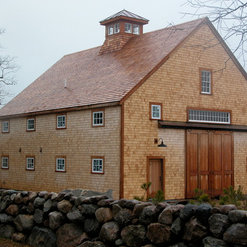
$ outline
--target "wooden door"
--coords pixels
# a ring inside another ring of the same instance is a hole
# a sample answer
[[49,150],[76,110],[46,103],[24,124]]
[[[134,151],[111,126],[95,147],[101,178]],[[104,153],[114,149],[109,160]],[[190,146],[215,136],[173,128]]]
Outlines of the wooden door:
[[149,196],[153,197],[157,192],[158,190],[162,190],[163,192],[163,160],[161,159],[149,159],[149,162],[148,181],[151,182],[151,185],[149,189]]
[[197,188],[201,189],[212,196],[217,196],[221,194],[224,188],[228,187],[233,184],[233,174],[232,151],[232,136],[231,132],[219,131],[195,130],[187,130],[187,149],[186,188],[186,197],[189,198],[193,197],[194,190]]

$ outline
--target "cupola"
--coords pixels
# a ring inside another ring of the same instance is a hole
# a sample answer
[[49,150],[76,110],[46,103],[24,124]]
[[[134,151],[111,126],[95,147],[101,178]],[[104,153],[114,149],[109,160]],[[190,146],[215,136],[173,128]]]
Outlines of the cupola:
[[119,50],[134,36],[143,34],[143,25],[147,24],[150,21],[140,16],[130,12],[126,10],[123,10],[119,12],[101,21],[100,20],[100,24],[105,26],[105,39],[104,43],[101,48],[100,53],[101,54],[103,54]]

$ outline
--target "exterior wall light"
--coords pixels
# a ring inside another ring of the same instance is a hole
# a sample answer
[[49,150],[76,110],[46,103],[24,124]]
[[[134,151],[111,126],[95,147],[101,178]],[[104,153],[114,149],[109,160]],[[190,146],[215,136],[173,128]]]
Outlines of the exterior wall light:
[[163,139],[161,138],[159,138],[158,143],[160,140],[160,144],[158,144],[158,147],[167,147],[166,143],[165,145]]

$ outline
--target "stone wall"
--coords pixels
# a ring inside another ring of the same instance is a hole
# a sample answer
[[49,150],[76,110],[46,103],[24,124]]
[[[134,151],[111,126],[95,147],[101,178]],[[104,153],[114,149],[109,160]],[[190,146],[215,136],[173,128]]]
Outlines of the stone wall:
[[107,246],[136,247],[153,247],[158,246],[181,247],[197,247],[201,246],[214,247],[247,246],[247,211],[237,210],[235,206],[231,205],[212,208],[209,204],[202,204],[198,206],[186,203],[180,204],[162,202],[156,205],[149,202],[141,202],[134,200],[112,200],[109,192],[105,194],[82,190],[69,190],[58,193],[17,191],[11,190],[0,190],[0,237],[10,238],[19,242],[25,242],[32,246],[43,247],[51,247],[55,246],[62,247],[74,246],[79,247],[102,247]]

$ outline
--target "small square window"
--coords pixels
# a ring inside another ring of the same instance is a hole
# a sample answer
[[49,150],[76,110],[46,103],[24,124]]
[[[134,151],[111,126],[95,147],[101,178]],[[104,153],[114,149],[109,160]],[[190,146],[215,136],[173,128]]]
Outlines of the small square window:
[[35,168],[35,158],[33,157],[27,157],[26,160],[26,169],[29,170],[34,170]]
[[35,119],[33,118],[29,118],[31,119],[27,119],[27,131],[34,131],[35,129]]
[[128,23],[125,23],[125,32],[128,33],[132,33],[132,24]]
[[91,125],[96,126],[104,126],[104,111],[96,111],[92,112],[93,116],[92,115],[93,120],[92,118],[93,124]]
[[140,34],[139,25],[135,24],[133,24],[133,34],[135,34],[139,35]]
[[102,174],[104,173],[103,168],[103,164],[104,166],[103,158],[93,158],[92,161],[92,173],[97,173]]
[[206,94],[211,94],[211,71],[209,70],[201,70],[201,93]]
[[151,119],[153,119],[160,120],[161,118],[161,104],[151,104]]
[[108,35],[112,35],[114,33],[114,29],[113,25],[109,25],[111,26],[108,26]]
[[3,156],[2,159],[2,169],[8,169],[9,167],[9,158],[7,156]]
[[62,129],[66,128],[66,115],[57,115],[57,129]]
[[2,133],[9,133],[9,121],[2,121]]
[[65,170],[65,158],[56,158],[56,171],[59,171],[64,172]]

